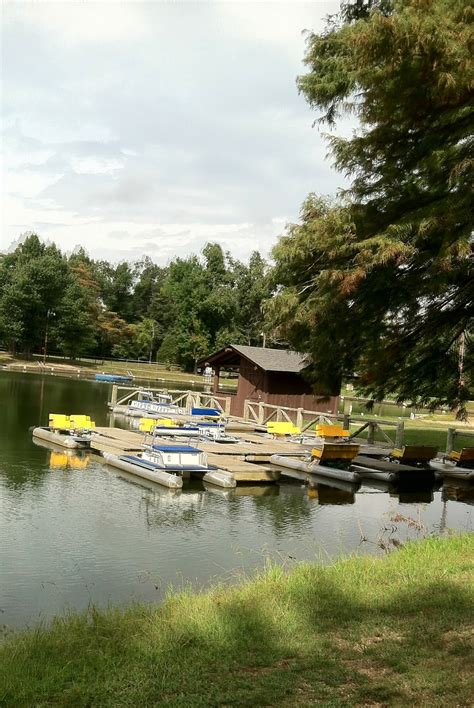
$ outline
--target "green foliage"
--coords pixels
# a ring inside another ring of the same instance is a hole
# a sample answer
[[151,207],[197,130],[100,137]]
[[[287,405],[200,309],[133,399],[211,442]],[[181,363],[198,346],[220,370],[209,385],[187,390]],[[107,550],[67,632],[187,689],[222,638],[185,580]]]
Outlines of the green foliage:
[[109,310],[104,310],[99,314],[97,322],[99,329],[98,337],[99,339],[100,354],[105,357],[110,353],[113,357],[124,358],[130,357],[132,352],[132,346],[133,330],[118,314]]
[[127,262],[121,262],[115,267],[106,262],[99,263],[99,269],[102,275],[102,281],[103,285],[102,290],[104,303],[108,309],[116,313],[123,319],[127,321],[131,319],[133,309],[132,292],[134,277],[132,268]]
[[156,301],[155,297],[161,286],[166,274],[166,269],[158,266],[147,256],[135,264],[133,270],[134,288],[133,286],[132,305],[133,320],[137,320],[141,317],[149,318],[156,321],[159,314],[156,310]]
[[81,249],[67,259],[53,246],[45,246],[36,235],[31,235],[11,254],[0,256],[0,342],[11,351],[41,352],[48,321],[48,351],[61,353],[73,358],[83,355],[108,357],[157,359],[192,370],[199,359],[215,348],[234,342],[254,343],[262,326],[261,302],[271,293],[265,277],[266,265],[257,253],[253,255],[248,266],[232,259],[218,244],[207,244],[200,258],[194,255],[175,259],[165,268],[159,267],[146,257],[134,264],[122,263],[114,265],[104,261],[94,261]]
[[93,311],[91,305],[90,297],[88,292],[75,276],[74,271],[70,271],[69,280],[60,303],[55,313],[55,321],[56,325],[52,330],[53,338],[65,355],[71,358],[76,358],[95,348],[96,342],[96,330]]
[[48,312],[53,312],[59,305],[67,283],[67,263],[55,245],[44,245],[35,234],[27,236],[22,244],[18,246],[14,253],[4,255],[0,263],[0,336],[11,350],[19,350],[28,354],[32,351],[41,347],[44,341]]
[[156,357],[158,362],[162,363],[167,364],[178,362],[178,349],[175,334],[167,334],[164,338],[158,351]]
[[327,389],[337,385],[344,375],[358,373],[360,390],[378,400],[395,391],[400,401],[429,405],[449,404],[462,415],[470,393],[474,368],[473,335],[474,295],[472,222],[472,31],[473,7],[467,0],[398,0],[391,3],[371,2],[346,3],[342,16],[332,20],[323,34],[309,36],[305,62],[310,71],[299,79],[299,87],[312,107],[321,112],[320,121],[333,126],[345,112],[356,116],[360,126],[351,138],[328,137],[336,167],[352,178],[352,185],[334,205],[311,194],[303,206],[300,224],[292,226],[275,250],[274,284],[283,290],[268,308],[271,320],[297,349],[312,354],[312,373],[324,382]]
[[241,343],[257,346],[261,345],[261,333],[265,329],[262,305],[272,292],[272,287],[269,280],[267,263],[258,252],[254,251],[250,257],[248,266],[239,263],[235,266],[239,283],[238,292],[238,311],[240,316],[242,336]]
[[263,300],[271,294],[270,284],[265,278],[266,264],[257,253],[252,256],[248,266],[232,259],[229,254],[225,254],[219,245],[210,243],[203,249],[204,265],[195,255],[184,259],[177,258],[170,265],[159,294],[162,314],[160,322],[167,333],[158,352],[158,360],[178,363],[187,369],[192,369],[197,361],[211,351],[232,342],[253,344],[258,341],[263,319],[261,308]]
[[161,331],[160,326],[156,321],[150,318],[144,318],[137,324],[132,326],[134,347],[135,352],[140,356],[147,356],[151,362],[152,361],[156,343],[160,338]]

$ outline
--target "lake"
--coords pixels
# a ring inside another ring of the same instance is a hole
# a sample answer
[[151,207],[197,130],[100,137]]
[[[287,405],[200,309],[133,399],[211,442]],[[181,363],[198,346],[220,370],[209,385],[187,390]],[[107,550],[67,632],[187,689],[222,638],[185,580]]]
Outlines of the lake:
[[82,610],[93,604],[101,607],[137,601],[160,601],[171,586],[179,588],[190,585],[200,588],[217,581],[233,582],[272,559],[288,567],[300,560],[320,560],[325,563],[342,553],[382,554],[403,540],[455,530],[472,530],[472,488],[428,488],[404,492],[363,486],[355,493],[325,485],[309,488],[298,483],[240,487],[230,492],[203,487],[201,482],[186,483],[182,492],[176,492],[154,485],[144,486],[132,477],[126,479],[101,463],[101,458],[90,454],[69,454],[39,446],[32,441],[30,426],[47,423],[49,412],[87,413],[101,426],[110,421],[107,405],[111,387],[107,384],[42,375],[0,371],[0,622],[4,630],[36,625],[69,610]]

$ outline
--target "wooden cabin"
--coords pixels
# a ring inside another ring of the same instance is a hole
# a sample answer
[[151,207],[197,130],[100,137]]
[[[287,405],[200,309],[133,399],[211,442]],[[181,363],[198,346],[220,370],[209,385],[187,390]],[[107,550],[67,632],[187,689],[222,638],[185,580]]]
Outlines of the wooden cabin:
[[337,412],[338,396],[323,400],[314,391],[313,387],[304,378],[301,373],[307,365],[304,355],[288,350],[238,345],[230,345],[199,361],[199,365],[204,366],[207,362],[214,371],[212,386],[213,393],[220,393],[220,370],[238,371],[238,384],[236,393],[232,394],[231,407],[231,414],[242,417],[244,413],[244,404],[246,400],[288,407],[332,413]]

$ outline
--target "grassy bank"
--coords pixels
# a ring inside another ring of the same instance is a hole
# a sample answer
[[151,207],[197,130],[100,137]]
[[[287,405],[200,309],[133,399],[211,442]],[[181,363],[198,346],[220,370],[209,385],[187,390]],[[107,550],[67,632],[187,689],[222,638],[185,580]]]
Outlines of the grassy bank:
[[[405,423],[404,440],[404,444],[409,445],[426,445],[438,447],[440,452],[446,451],[448,427],[457,427],[459,431],[455,438],[454,448],[458,450],[464,447],[470,447],[474,446],[474,438],[471,433],[474,433],[474,426],[461,426],[458,422],[452,421],[448,424],[444,425],[431,425],[426,422],[414,422],[409,421]],[[393,427],[381,426],[385,433],[395,442],[395,431]],[[375,435],[375,443],[380,442],[386,443],[386,441],[378,430]],[[363,431],[358,437],[365,440],[367,437],[367,431]],[[354,432],[357,428],[359,424],[351,424],[351,431]],[[469,431],[470,435],[462,434]]]
[[201,595],[186,593],[171,596],[161,607],[134,607],[124,611],[97,612],[57,620],[51,628],[16,636],[0,649],[0,705],[148,706],[287,705],[347,705],[371,703],[441,705],[469,705],[472,698],[472,671],[471,656],[473,592],[474,538],[468,534],[445,539],[430,539],[411,544],[381,560],[363,557],[340,561],[328,568],[303,563],[288,575],[276,567],[238,588],[218,588]]

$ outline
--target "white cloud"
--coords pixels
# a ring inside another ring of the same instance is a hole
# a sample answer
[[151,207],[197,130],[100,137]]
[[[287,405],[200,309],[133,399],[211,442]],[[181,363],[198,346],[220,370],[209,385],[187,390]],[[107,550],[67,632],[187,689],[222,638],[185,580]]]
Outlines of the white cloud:
[[73,157],[71,160],[71,166],[75,173],[80,174],[114,174],[116,171],[124,168],[124,162],[117,159],[111,159],[91,156],[89,157]]
[[300,60],[303,55],[302,49],[303,45],[302,32],[319,28],[321,24],[321,18],[338,11],[339,5],[332,0],[314,0],[310,3],[299,0],[291,2],[276,2],[265,0],[249,2],[218,2],[219,11],[222,17],[222,23],[230,25],[237,36],[244,37],[250,42],[274,46]]
[[46,34],[58,45],[93,45],[100,43],[132,42],[149,35],[151,28],[142,10],[143,5],[133,2],[117,2],[106,0],[99,2],[68,0],[61,0],[61,2],[42,1],[33,3],[13,2],[4,7],[3,13],[6,30],[21,23],[39,34]]
[[22,199],[28,199],[37,197],[41,192],[61,178],[61,174],[53,174],[49,176],[26,169],[15,171],[11,170],[6,173],[3,180],[4,188],[4,193],[13,196],[18,196]]
[[114,259],[149,253],[161,263],[175,255],[199,251],[207,240],[216,240],[242,259],[257,247],[267,254],[286,221],[296,219],[301,203],[309,191],[334,192],[344,183],[325,160],[326,144],[311,126],[314,116],[294,86],[304,51],[303,28],[321,28],[323,16],[338,9],[338,0],[329,2],[247,3],[140,2],[114,3],[12,3],[4,6],[2,120],[4,131],[2,234],[4,248],[23,231],[34,230],[70,251],[79,242],[93,254]]

